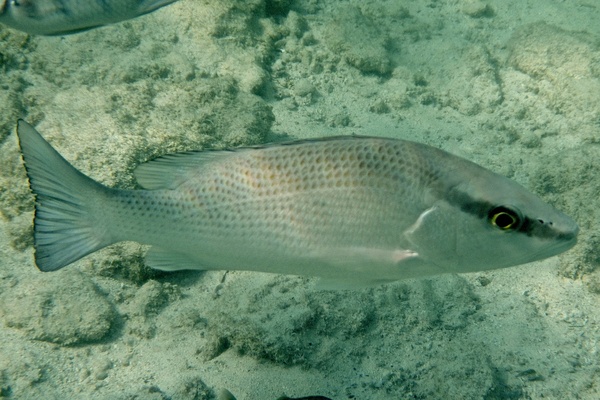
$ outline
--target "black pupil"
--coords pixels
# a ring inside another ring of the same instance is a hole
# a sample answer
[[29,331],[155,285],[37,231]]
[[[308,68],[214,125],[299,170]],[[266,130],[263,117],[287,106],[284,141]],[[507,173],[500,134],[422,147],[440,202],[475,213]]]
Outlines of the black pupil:
[[494,221],[497,226],[503,229],[506,229],[511,227],[516,221],[514,217],[506,212],[501,212],[495,215]]

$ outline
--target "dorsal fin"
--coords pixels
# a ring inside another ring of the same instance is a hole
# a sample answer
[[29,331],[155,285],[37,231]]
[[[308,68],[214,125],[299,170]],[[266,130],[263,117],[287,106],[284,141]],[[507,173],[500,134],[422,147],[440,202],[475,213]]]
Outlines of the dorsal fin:
[[240,147],[239,148],[220,150],[208,150],[177,153],[165,155],[140,165],[134,171],[134,175],[141,186],[146,189],[173,189],[177,187],[189,177],[188,172],[200,168],[205,168],[208,164],[240,152],[261,150],[279,147],[300,145],[310,143],[326,142],[331,141],[353,140],[361,138],[369,138],[365,136],[333,136],[331,137],[305,139],[271,143],[260,145]]
[[209,164],[215,161],[232,154],[232,151],[214,151],[203,151],[169,154],[147,162],[138,166],[134,171],[134,175],[141,186],[146,189],[173,189],[177,187],[189,177],[188,173],[192,170],[204,168]]

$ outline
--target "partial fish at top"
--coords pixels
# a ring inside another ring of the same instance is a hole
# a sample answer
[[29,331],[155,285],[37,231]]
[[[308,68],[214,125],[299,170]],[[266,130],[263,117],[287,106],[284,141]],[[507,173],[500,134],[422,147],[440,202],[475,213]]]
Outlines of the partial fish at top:
[[33,127],[21,120],[17,132],[31,188],[35,195],[34,241],[36,264],[43,271],[57,270],[90,253],[116,242],[129,240],[151,245],[146,259],[149,266],[163,270],[194,269],[246,270],[321,277],[329,281],[329,287],[353,287],[437,274],[479,271],[512,266],[546,258],[567,250],[577,242],[578,226],[573,220],[516,183],[466,160],[430,146],[407,141],[373,137],[337,137],[226,151],[208,151],[169,155],[139,166],[134,173],[144,190],[122,190],[105,187],[79,172],[58,154]]
[[14,28],[31,34],[46,35],[58,35],[74,33],[100,26],[135,18],[177,1],[178,0],[0,0],[0,22]]
[[[309,396],[293,398],[284,395],[277,398],[276,400],[330,400],[332,399],[322,396]],[[237,400],[235,396],[229,391],[223,388],[218,395],[216,400]]]

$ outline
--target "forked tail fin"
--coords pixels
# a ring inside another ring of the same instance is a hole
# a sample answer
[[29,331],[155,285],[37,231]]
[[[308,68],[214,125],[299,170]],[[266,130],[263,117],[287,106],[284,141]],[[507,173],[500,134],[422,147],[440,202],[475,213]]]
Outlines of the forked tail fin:
[[106,229],[102,227],[100,211],[94,208],[103,203],[101,197],[105,197],[110,190],[78,171],[69,163],[27,122],[19,120],[17,126],[17,134],[31,189],[35,196],[34,241],[36,266],[42,271],[52,271],[57,270],[79,259],[112,243]]

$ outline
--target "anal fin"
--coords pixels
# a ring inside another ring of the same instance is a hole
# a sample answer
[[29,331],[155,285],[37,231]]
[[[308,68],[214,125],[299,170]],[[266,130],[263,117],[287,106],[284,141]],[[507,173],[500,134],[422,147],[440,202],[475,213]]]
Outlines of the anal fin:
[[146,261],[147,265],[154,269],[166,271],[191,270],[202,270],[204,269],[197,260],[195,260],[184,254],[166,250],[159,247],[152,246],[146,255]]
[[386,283],[394,282],[394,280],[374,280],[364,279],[364,277],[360,277],[360,279],[351,279],[329,278],[319,278],[314,287],[315,290],[329,291],[344,290],[359,290],[376,287]]

